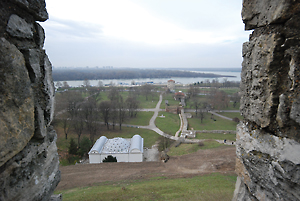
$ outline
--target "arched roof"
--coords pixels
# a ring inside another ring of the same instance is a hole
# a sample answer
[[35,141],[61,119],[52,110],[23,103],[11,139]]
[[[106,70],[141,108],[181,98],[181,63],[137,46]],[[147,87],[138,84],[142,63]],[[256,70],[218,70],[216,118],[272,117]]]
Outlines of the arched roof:
[[117,138],[109,139],[106,143],[103,148],[102,153],[128,153],[128,152],[130,145],[130,141],[126,139],[118,137]]
[[131,139],[131,145],[129,151],[132,152],[132,151],[137,152],[135,151],[143,152],[143,138],[139,135],[135,134],[137,135],[134,135]]
[[107,137],[103,136],[101,136],[96,142],[90,151],[89,154],[93,152],[98,152],[99,154],[102,150],[104,145],[107,141],[108,140]]

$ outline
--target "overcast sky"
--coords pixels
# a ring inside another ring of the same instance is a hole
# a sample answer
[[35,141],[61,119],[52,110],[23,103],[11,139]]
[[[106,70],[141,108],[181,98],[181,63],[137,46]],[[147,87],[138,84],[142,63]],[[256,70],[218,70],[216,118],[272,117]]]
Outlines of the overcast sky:
[[242,43],[248,40],[249,32],[245,32],[241,17],[242,0],[154,0],[47,0],[47,8],[50,18],[42,24],[46,33],[45,49],[54,67],[93,67],[97,66],[132,67],[138,67],[142,68],[153,67],[240,67],[242,60],[241,53]]

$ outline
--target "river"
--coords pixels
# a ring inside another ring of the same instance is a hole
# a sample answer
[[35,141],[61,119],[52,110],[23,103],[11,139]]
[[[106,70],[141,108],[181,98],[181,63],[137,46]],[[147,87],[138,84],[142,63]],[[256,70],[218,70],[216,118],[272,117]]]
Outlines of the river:
[[[236,76],[234,77],[229,77],[209,78],[203,78],[199,77],[193,78],[180,77],[160,78],[152,78],[132,79],[111,79],[93,80],[89,80],[90,84],[93,86],[98,86],[99,81],[101,81],[103,85],[110,85],[108,84],[117,85],[125,85],[123,86],[129,85],[133,82],[136,84],[150,83],[159,84],[166,84],[168,80],[173,79],[171,80],[175,80],[176,83],[181,84],[190,84],[200,82],[204,82],[207,80],[211,81],[214,79],[218,79],[219,82],[224,82],[224,79],[227,79],[227,81],[240,81],[241,77],[240,72],[236,72],[236,71],[232,72],[224,71],[195,71],[193,72],[207,73],[211,73],[219,75]],[[82,85],[83,84],[83,80],[71,80],[66,82],[72,87],[77,87]],[[58,82],[54,82],[55,84]]]

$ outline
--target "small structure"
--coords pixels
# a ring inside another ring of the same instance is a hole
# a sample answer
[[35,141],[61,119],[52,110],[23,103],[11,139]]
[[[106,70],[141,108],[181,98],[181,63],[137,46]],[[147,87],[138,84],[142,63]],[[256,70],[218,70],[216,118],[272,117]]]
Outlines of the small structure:
[[175,81],[173,80],[168,80],[167,84],[167,88],[171,91],[169,92],[175,92]]
[[176,100],[182,101],[180,100],[185,98],[185,94],[181,91],[177,92],[176,91],[174,98]]
[[104,159],[109,155],[111,155],[117,158],[117,162],[142,162],[143,160],[143,138],[139,135],[134,135],[131,139],[116,137],[118,138],[109,139],[104,136],[101,136],[96,142],[88,154],[89,154],[89,163],[102,163],[103,159]]

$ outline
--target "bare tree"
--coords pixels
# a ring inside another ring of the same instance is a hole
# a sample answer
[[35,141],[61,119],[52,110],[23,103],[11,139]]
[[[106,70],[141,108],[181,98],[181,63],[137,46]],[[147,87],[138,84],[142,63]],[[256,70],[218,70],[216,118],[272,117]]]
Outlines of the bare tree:
[[83,112],[81,110],[81,104],[79,104],[77,108],[74,112],[73,115],[74,115],[73,118],[72,123],[74,130],[76,133],[78,137],[78,146],[80,146],[80,138],[82,134],[84,127],[85,118]]
[[62,88],[63,87],[65,89],[69,88],[69,86],[66,80],[65,82],[64,80]]
[[109,130],[109,124],[108,122],[110,117],[111,105],[110,101],[103,101],[99,104],[99,108],[102,115],[103,120],[106,125],[108,130]]
[[118,98],[119,95],[120,97],[119,91],[117,87],[111,86],[110,88],[109,86],[109,91],[110,89],[108,96],[108,97],[110,100],[112,102]]
[[239,93],[239,92],[235,93],[231,96],[231,99],[233,103],[233,107],[235,108],[240,101],[241,97]]
[[114,131],[115,127],[115,124],[118,119],[118,113],[117,106],[118,102],[117,98],[113,100],[110,105],[111,105],[110,115],[110,119],[112,123],[113,129]]
[[201,103],[198,98],[194,97],[193,99],[192,97],[192,105],[195,109],[195,113],[197,118],[197,116],[199,107],[201,106]]
[[98,122],[97,124],[98,118],[97,102],[96,99],[93,97],[89,97],[82,105],[82,111],[84,115],[85,119],[85,124],[88,131],[90,135],[90,140],[93,144],[94,140],[94,137],[96,134],[98,130]]
[[118,113],[119,123],[119,127],[121,131],[121,127],[126,115],[125,102],[124,104],[123,97],[121,96],[119,96],[117,107]]
[[129,117],[133,118],[131,117],[136,117],[138,108],[139,108],[139,102],[135,96],[130,96],[132,97],[128,97],[126,100],[126,105],[128,110],[129,116]]
[[215,88],[211,90],[209,98],[211,103],[215,110],[216,109],[218,110],[228,107],[229,103],[229,99],[227,94],[223,91],[219,90]]
[[63,85],[59,80],[58,83],[57,81],[55,85],[57,89],[58,88],[59,88],[63,86]]
[[73,120],[74,118],[74,114],[83,100],[81,93],[80,93],[73,91],[67,91],[60,93],[56,94],[55,99],[55,108],[56,106],[55,114],[55,118],[58,118],[62,120],[63,127],[66,140],[68,138],[68,134]]
[[90,81],[87,79],[86,78],[83,82],[83,86],[87,88],[91,87],[90,86]]
[[190,85],[189,89],[187,95],[188,93],[188,98],[192,98],[198,95],[200,91],[199,88],[194,85]]
[[152,90],[154,87],[153,86],[149,84],[144,84],[146,85],[142,85],[140,88],[142,94],[146,97],[146,101],[148,101],[148,96],[153,96],[152,91]]

